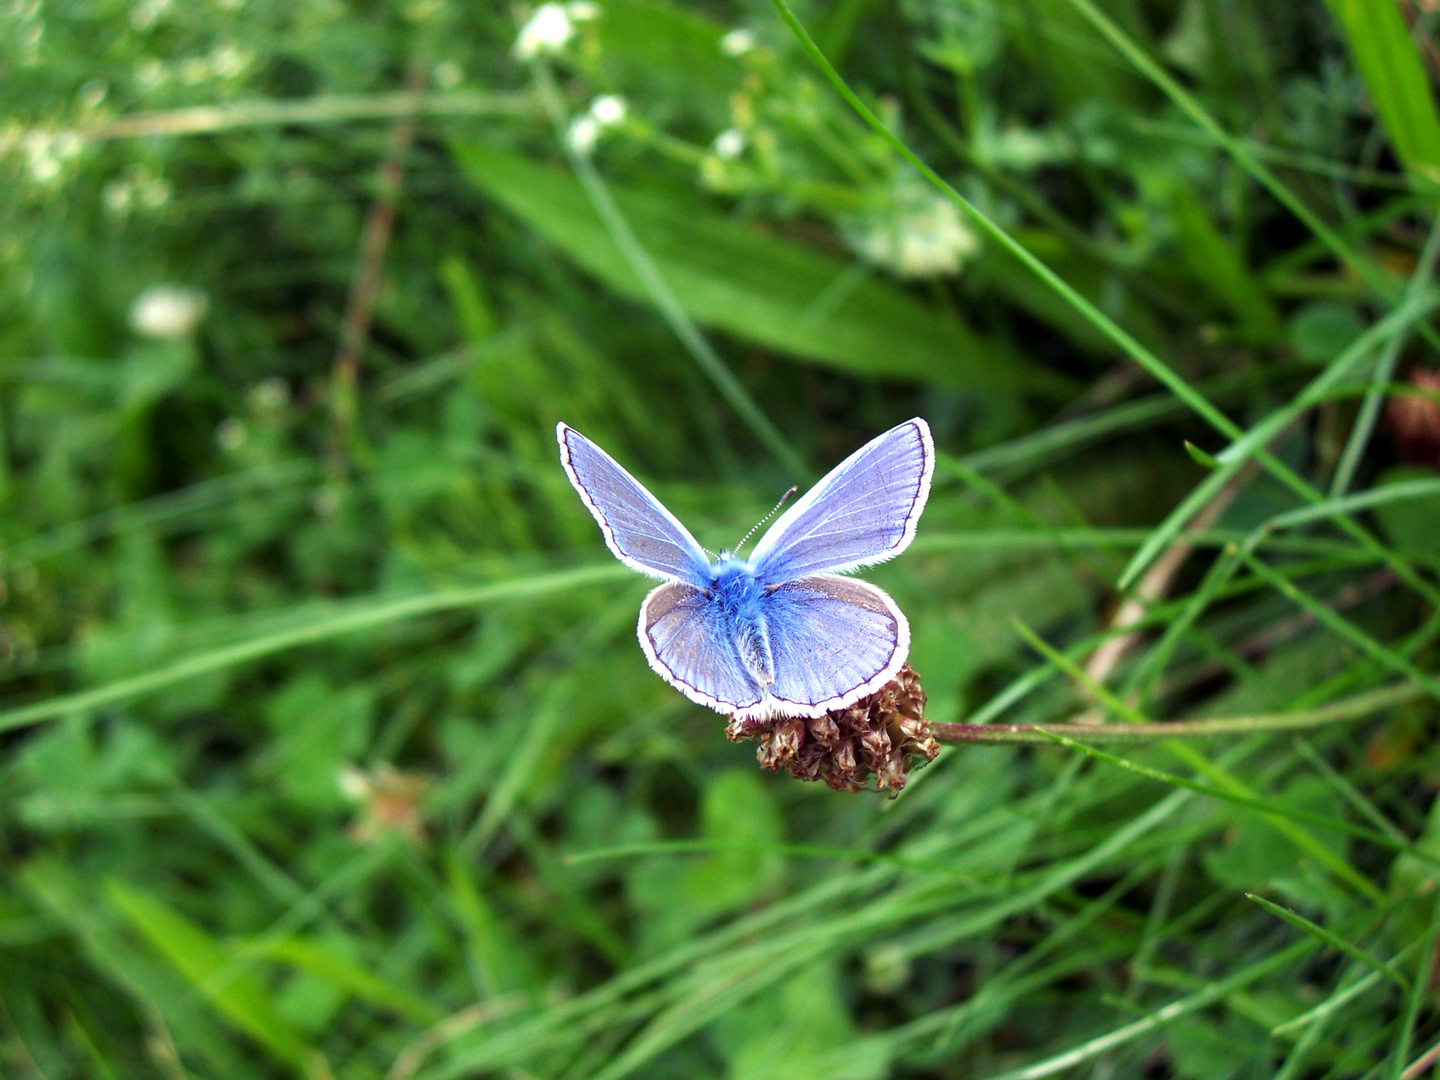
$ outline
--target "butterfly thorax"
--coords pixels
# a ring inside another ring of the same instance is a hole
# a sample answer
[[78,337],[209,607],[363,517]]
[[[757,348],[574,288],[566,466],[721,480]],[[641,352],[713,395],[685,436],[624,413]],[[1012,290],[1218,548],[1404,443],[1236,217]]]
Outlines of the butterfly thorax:
[[723,552],[720,558],[709,567],[711,584],[707,592],[709,603],[717,607],[726,636],[736,644],[743,664],[760,686],[767,687],[774,682],[774,669],[764,611],[765,588],[757,579],[749,563]]

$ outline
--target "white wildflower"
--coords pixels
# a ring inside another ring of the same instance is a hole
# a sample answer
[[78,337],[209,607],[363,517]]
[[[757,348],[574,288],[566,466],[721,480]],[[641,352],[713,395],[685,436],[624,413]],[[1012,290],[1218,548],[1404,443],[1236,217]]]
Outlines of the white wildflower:
[[134,198],[134,189],[127,179],[117,179],[106,184],[103,190],[102,197],[106,210],[117,216],[122,215],[130,209]]
[[79,154],[83,144],[81,138],[73,131],[62,131],[55,134],[51,142],[52,151],[62,160],[70,160]]
[[565,12],[572,21],[581,22],[597,20],[601,15],[602,10],[600,5],[589,0],[573,0],[565,5]]
[[248,393],[248,400],[251,408],[258,412],[272,412],[288,405],[291,399],[291,391],[288,383],[280,376],[268,376],[252,387]]
[[130,20],[133,27],[138,30],[146,30],[154,26],[160,16],[166,12],[171,6],[171,0],[141,0],[130,10]]
[[592,102],[589,111],[591,116],[602,126],[606,127],[615,125],[621,122],[627,114],[628,108],[625,99],[618,95],[611,94],[596,97]]
[[752,51],[756,46],[756,40],[754,34],[746,29],[735,29],[724,35],[719,42],[720,49],[726,56],[737,57]]
[[619,124],[627,114],[628,106],[624,98],[618,95],[602,95],[593,100],[587,113],[575,118],[570,123],[566,138],[570,148],[578,154],[587,155],[593,151],[605,129]]
[[244,445],[248,437],[248,431],[243,421],[234,417],[228,417],[217,426],[216,433],[216,440],[221,449],[227,452],[234,452]]
[[978,238],[962,219],[955,205],[937,195],[927,195],[868,224],[850,237],[851,246],[869,262],[887,268],[903,277],[919,278],[958,273],[965,260],[978,250]]
[[169,74],[164,63],[152,56],[143,60],[136,66],[135,73],[136,81],[142,90],[153,90],[164,84],[168,80]]
[[576,153],[582,155],[590,154],[598,141],[603,126],[592,116],[588,113],[572,119],[566,137],[569,147]]
[[209,59],[210,68],[216,76],[226,79],[234,78],[245,72],[253,61],[253,53],[228,42],[223,42],[213,49]]
[[557,53],[568,43],[575,33],[572,17],[560,3],[548,2],[539,7],[519,31],[512,52],[517,59],[528,60],[537,56]]
[[61,170],[60,161],[47,149],[30,156],[28,164],[32,179],[41,184],[47,184],[58,178]]
[[25,156],[28,169],[33,179],[40,184],[49,184],[60,176],[63,163],[75,157],[83,145],[78,135],[68,131],[55,132],[38,128],[26,132],[19,140],[20,147]]
[[174,340],[189,336],[197,327],[205,315],[208,305],[206,297],[199,290],[169,285],[159,285],[145,290],[130,307],[129,318],[132,327],[139,335],[164,340]]
[[744,151],[748,142],[744,132],[737,128],[730,128],[720,133],[713,142],[712,149],[716,156],[724,160],[733,160],[739,157]]
[[135,195],[139,202],[148,208],[154,209],[163,205],[169,201],[172,192],[171,185],[165,179],[143,173],[135,182]]

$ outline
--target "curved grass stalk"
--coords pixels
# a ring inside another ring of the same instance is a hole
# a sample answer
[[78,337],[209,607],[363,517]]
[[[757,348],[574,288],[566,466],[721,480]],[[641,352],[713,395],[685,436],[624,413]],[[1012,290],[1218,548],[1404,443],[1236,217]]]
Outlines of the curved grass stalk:
[[[1246,436],[1242,429],[1167,364],[1116,323],[944,179],[877,118],[828,61],[784,0],[772,0],[772,5],[795,36],[805,53],[844,99],[868,125],[927,180],[972,219],[981,230],[1069,303],[1082,317],[1221,434],[1236,443]],[[1410,564],[1386,548],[1370,531],[1350,517],[1337,518],[1341,527],[1395,570],[1399,577],[1433,604],[1440,606],[1440,593],[1417,573]],[[1298,496],[1310,503],[1322,502],[1326,496],[1266,450],[1262,443],[1245,448],[1267,471]],[[1133,559],[1117,583],[1120,589],[1128,588],[1185,523],[1172,517],[1157,534],[1156,541]],[[1417,300],[1412,316],[1417,321],[1435,305]]]
[[549,69],[539,60],[533,62],[540,99],[570,164],[601,221],[660,313],[709,380],[760,441],[795,480],[808,481],[814,477],[802,458],[736,378],[678,302],[640,242],[588,156],[572,147],[566,136],[567,118]]
[[630,572],[622,566],[604,564],[474,586],[448,589],[350,608],[294,627],[280,629],[254,639],[199,653],[153,670],[88,689],[0,712],[0,733],[61,716],[93,710],[194,678],[293,648],[411,618],[507,600],[542,595],[599,582],[624,579]]
[[[1142,74],[1164,93],[1172,102],[1303,224],[1343,263],[1361,277],[1380,298],[1392,304],[1398,303],[1402,296],[1394,282],[1370,261],[1364,258],[1335,231],[1325,224],[1300,198],[1249,151],[1244,142],[1228,133],[1202,104],[1182,87],[1136,42],[1089,0],[1066,0],[1069,4]],[[1432,344],[1436,343],[1436,333],[1422,325],[1422,332]]]

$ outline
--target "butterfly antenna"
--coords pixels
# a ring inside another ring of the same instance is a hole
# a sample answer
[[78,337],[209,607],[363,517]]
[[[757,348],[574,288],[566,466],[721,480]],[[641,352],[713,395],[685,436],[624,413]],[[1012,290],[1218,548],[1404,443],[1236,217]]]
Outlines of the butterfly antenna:
[[751,528],[736,546],[733,553],[738,555],[740,549],[756,531],[778,512],[789,498],[799,489],[795,486],[791,486],[782,496],[773,509]]

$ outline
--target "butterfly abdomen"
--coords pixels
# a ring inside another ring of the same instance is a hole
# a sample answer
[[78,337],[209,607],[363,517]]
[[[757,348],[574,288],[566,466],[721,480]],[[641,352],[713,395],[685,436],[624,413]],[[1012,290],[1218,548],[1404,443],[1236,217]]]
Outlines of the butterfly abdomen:
[[720,617],[717,621],[737,647],[744,666],[761,687],[769,687],[775,681],[774,664],[764,610],[766,592],[743,560],[724,558],[712,566],[711,603],[715,606]]

